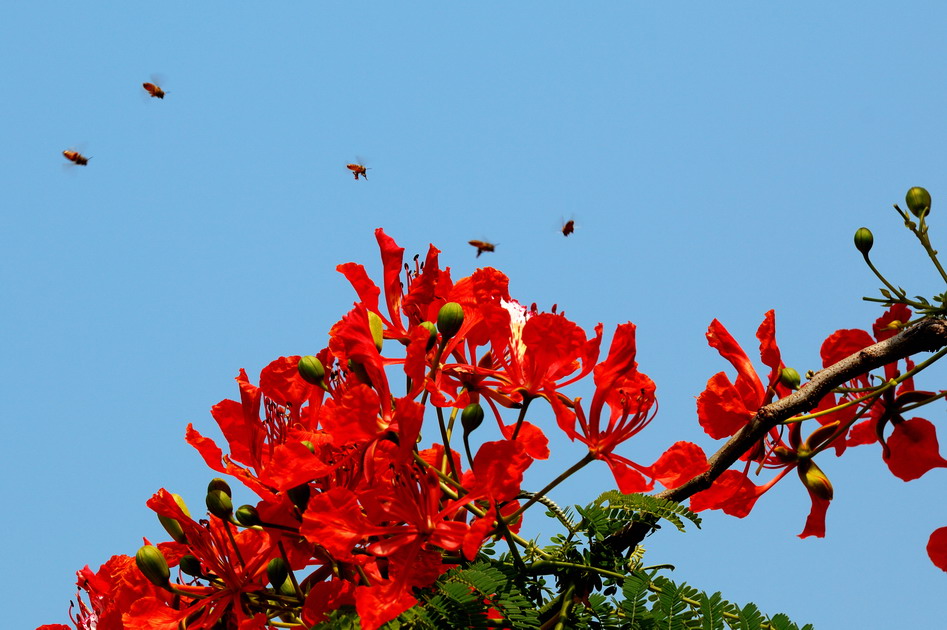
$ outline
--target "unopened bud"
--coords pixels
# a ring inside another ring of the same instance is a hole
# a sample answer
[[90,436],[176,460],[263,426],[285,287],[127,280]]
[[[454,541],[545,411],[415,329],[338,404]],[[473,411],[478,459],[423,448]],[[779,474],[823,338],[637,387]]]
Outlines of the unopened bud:
[[289,574],[289,567],[285,560],[281,557],[275,557],[269,561],[266,571],[271,585],[275,588],[279,588],[286,580]]
[[153,584],[161,588],[169,588],[170,571],[166,559],[158,548],[150,545],[147,545],[140,548],[136,554],[136,564],[143,575]]
[[800,478],[809,492],[816,496],[825,500],[831,500],[834,494],[832,484],[824,473],[811,459],[806,459],[799,462],[797,469]]
[[913,187],[907,191],[905,199],[907,205],[910,210],[915,216],[920,217],[922,213],[929,214],[931,205],[931,195],[927,190],[921,187]]
[[374,344],[379,352],[381,352],[383,345],[383,334],[384,324],[379,315],[372,311],[368,311],[367,315],[368,315],[369,326]]
[[324,366],[317,357],[309,355],[301,357],[297,366],[298,372],[303,379],[310,384],[325,388],[324,380],[325,372]]
[[233,508],[231,497],[221,490],[210,490],[206,496],[206,506],[211,514],[223,520],[228,520],[232,514]]
[[315,454],[315,448],[312,442],[307,440],[303,440],[301,443],[313,454]]
[[854,236],[854,242],[856,247],[863,255],[867,256],[873,245],[873,234],[867,227],[861,227],[856,232]]
[[451,339],[460,329],[464,320],[464,314],[462,306],[458,303],[454,302],[448,302],[441,307],[438,314],[437,323],[437,327],[443,339]]
[[202,577],[203,573],[201,569],[201,563],[196,557],[190,554],[186,554],[181,557],[179,561],[179,566],[182,572],[193,577]]
[[461,415],[461,422],[464,430],[464,434],[468,435],[480,426],[484,418],[484,412],[482,406],[477,403],[471,403],[465,407]]
[[[177,519],[170,517],[158,515],[159,521],[172,539],[176,542],[183,544],[187,542],[186,537],[180,524]],[[177,494],[171,494],[177,504],[187,516],[191,516],[182,497]]]
[[257,509],[251,505],[241,505],[236,511],[234,515],[237,522],[246,527],[253,527],[261,524],[261,523]]
[[428,331],[429,337],[426,348],[429,350],[433,347],[436,342],[437,336],[437,327],[433,322],[425,321],[418,325]]
[[786,387],[793,390],[798,389],[801,382],[801,378],[798,372],[792,368],[783,368],[780,373],[780,382]]
[[229,485],[224,479],[220,478],[213,478],[209,483],[207,489],[208,493],[218,490],[222,491],[225,494],[229,497],[232,497],[232,493],[231,489]]

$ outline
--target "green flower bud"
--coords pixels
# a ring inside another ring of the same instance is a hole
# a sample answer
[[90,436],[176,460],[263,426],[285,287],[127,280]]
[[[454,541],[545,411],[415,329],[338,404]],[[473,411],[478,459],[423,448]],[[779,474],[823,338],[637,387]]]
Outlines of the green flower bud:
[[261,523],[257,509],[251,505],[241,505],[236,511],[234,516],[238,523],[246,527],[250,527],[260,525]]
[[279,588],[286,580],[289,574],[289,567],[285,560],[281,557],[276,557],[269,561],[266,571],[271,585],[275,588]]
[[[172,539],[177,542],[183,544],[187,542],[186,537],[177,519],[169,517],[158,515],[159,521]],[[186,515],[191,516],[182,497],[177,494],[171,494],[175,501]]]
[[170,571],[166,559],[158,548],[150,545],[147,545],[140,548],[136,554],[136,564],[143,575],[154,585],[163,588],[169,588]]
[[383,333],[384,325],[382,319],[377,314],[372,311],[368,311],[368,320],[370,329],[374,343],[378,351],[381,352],[383,345]]
[[309,355],[300,358],[297,367],[300,376],[307,382],[325,389],[324,378],[325,374],[325,370],[323,365],[317,357]]
[[450,339],[458,332],[462,325],[464,320],[464,314],[462,306],[455,302],[448,302],[441,307],[438,314],[437,323],[437,327],[441,334],[443,339]]
[[315,454],[315,448],[312,442],[307,440],[304,440],[300,442],[313,454]]
[[224,479],[220,478],[214,478],[209,482],[207,490],[209,493],[216,490],[220,490],[229,497],[232,497],[232,493],[231,489],[229,485]]
[[920,217],[922,213],[929,213],[931,205],[931,195],[927,190],[921,187],[912,187],[907,193],[905,199],[907,205],[910,210],[915,216]]
[[482,406],[477,403],[470,403],[463,411],[461,415],[461,422],[464,430],[464,434],[468,435],[480,426],[484,418],[484,412]]
[[210,490],[206,496],[206,506],[211,514],[223,520],[228,520],[232,514],[233,508],[231,497],[222,490]]
[[430,336],[427,343],[427,349],[429,350],[433,347],[436,342],[437,336],[437,327],[433,322],[425,321],[419,325],[423,328],[428,331]]
[[780,373],[780,382],[785,386],[793,390],[798,389],[801,381],[801,378],[798,372],[792,368],[783,368]]
[[179,565],[182,572],[193,577],[202,577],[201,563],[194,555],[186,554],[180,558]]
[[856,232],[854,236],[854,242],[856,247],[862,254],[867,256],[873,245],[873,234],[867,227],[861,227]]

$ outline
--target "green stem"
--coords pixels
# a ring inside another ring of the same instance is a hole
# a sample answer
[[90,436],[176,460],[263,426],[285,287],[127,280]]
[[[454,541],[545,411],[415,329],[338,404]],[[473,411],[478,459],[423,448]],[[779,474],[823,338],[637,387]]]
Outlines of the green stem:
[[547,495],[550,491],[566,479],[589,463],[595,460],[595,456],[589,451],[585,456],[567,470],[562,473],[538,492],[515,512],[505,520],[508,522],[514,522],[528,508],[538,501],[538,497]]

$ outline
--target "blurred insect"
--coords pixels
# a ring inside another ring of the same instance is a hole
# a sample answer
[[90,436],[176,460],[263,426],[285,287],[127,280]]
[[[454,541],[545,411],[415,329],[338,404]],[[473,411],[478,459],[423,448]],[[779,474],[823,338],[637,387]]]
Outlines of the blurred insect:
[[355,180],[358,180],[360,175],[367,180],[367,172],[368,168],[363,165],[355,163],[351,163],[346,165],[348,169],[352,171],[354,175]]
[[478,240],[471,240],[467,242],[473,247],[477,248],[477,253],[476,257],[479,257],[484,252],[495,252],[495,244],[489,242]]
[[63,154],[65,158],[76,165],[80,165],[83,166],[87,165],[90,158],[84,156],[76,150],[64,150]]
[[561,233],[562,231],[563,236],[567,237],[575,231],[575,222],[572,218],[563,224],[561,228]]
[[146,82],[142,84],[143,87],[148,93],[152,98],[156,98],[163,99],[166,93],[160,86],[155,83]]

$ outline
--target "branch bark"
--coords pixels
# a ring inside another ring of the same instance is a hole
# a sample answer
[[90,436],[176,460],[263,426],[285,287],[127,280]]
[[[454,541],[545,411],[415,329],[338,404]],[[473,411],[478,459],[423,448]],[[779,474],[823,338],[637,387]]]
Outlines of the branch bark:
[[[677,487],[660,492],[655,496],[680,502],[707,488],[742,455],[762,439],[768,431],[783,421],[801,413],[813,410],[827,393],[856,377],[886,364],[924,352],[933,352],[947,346],[947,319],[924,319],[890,338],[863,349],[818,372],[800,389],[788,396],[761,408],[750,422],[728,440],[708,461],[708,470]],[[601,543],[617,553],[632,548],[639,544],[652,528],[652,523],[633,522]]]

